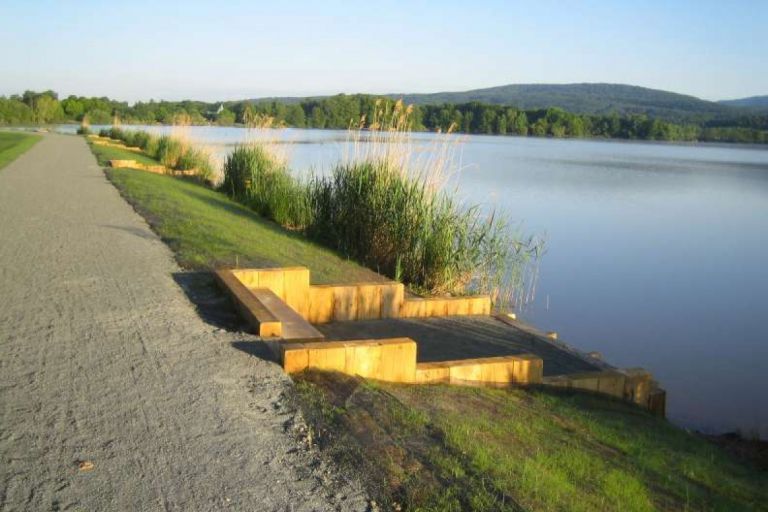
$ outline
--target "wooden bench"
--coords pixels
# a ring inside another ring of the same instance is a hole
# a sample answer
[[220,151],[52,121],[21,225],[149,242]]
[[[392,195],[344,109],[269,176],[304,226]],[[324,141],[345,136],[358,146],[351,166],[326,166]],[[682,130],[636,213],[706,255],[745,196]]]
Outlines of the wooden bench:
[[261,288],[249,289],[229,270],[217,270],[214,274],[217,280],[224,290],[228,292],[235,306],[242,315],[260,337],[267,338],[280,338],[285,341],[316,341],[324,339],[324,335],[316,329],[268,288]]

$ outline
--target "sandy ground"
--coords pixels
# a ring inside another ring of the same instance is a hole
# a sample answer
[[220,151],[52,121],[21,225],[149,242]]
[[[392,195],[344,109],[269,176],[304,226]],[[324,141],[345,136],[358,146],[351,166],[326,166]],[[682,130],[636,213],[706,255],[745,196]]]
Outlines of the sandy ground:
[[278,366],[243,350],[255,338],[225,331],[202,321],[172,275],[180,271],[167,248],[108,183],[82,138],[50,135],[0,173],[0,487],[0,510],[362,510],[368,504],[358,486],[344,481],[311,450],[304,449],[297,433],[303,424],[286,399],[289,382]]

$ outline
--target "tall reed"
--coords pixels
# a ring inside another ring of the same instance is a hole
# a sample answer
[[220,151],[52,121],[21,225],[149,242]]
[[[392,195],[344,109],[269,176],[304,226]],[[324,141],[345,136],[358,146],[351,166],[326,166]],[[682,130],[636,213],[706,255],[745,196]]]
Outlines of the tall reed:
[[303,230],[308,237],[390,277],[403,281],[413,289],[430,294],[491,293],[497,302],[524,298],[527,292],[520,292],[531,280],[530,263],[539,256],[540,244],[532,238],[524,239],[512,231],[502,217],[477,206],[465,206],[456,199],[450,188],[450,181],[457,171],[453,157],[458,141],[442,135],[427,149],[413,142],[410,135],[412,109],[399,102],[378,103],[371,120],[361,119],[350,127],[348,147],[353,148],[328,175],[313,177],[306,183],[293,177],[278,146],[270,140],[270,126],[259,125],[249,142],[236,148],[224,163],[224,178],[221,188],[226,194],[286,227]]
[[226,159],[223,167],[224,179],[220,189],[233,198],[245,204],[262,215],[269,218],[290,229],[304,229],[310,222],[311,216],[306,185],[292,177],[285,163],[274,156],[262,145],[255,143],[239,145]]
[[464,206],[456,198],[449,184],[458,171],[454,157],[457,140],[441,136],[428,148],[415,143],[410,137],[411,109],[400,102],[379,103],[369,124],[363,119],[350,129],[351,153],[326,176],[313,178],[309,188],[313,222],[306,229],[308,236],[416,289],[432,294],[492,293],[497,299],[517,296],[510,290],[525,284],[526,267],[536,256],[538,242],[531,238],[524,240],[515,235],[501,216],[474,206]]
[[202,181],[210,184],[215,180],[216,167],[210,154],[205,147],[195,145],[183,136],[166,135],[156,136],[141,130],[124,130],[116,127],[109,129],[100,130],[100,135],[120,140],[130,147],[139,147],[146,154],[170,169],[185,171],[194,170],[197,177]]

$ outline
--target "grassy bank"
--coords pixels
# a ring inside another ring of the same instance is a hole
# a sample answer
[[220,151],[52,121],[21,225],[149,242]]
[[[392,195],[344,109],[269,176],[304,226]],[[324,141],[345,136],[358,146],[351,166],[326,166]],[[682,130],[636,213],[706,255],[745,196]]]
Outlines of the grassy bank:
[[[264,219],[252,211],[219,193],[192,181],[127,169],[107,169],[107,175],[128,201],[149,221],[153,228],[174,251],[180,264],[186,268],[203,269],[222,266],[264,267],[304,265],[311,269],[313,283],[337,283],[378,280],[383,279],[378,275]],[[127,157],[115,149],[91,146],[101,162],[107,154],[119,159]]]
[[13,132],[0,132],[0,169],[6,166],[37,143],[41,137],[37,135]]
[[310,438],[352,474],[359,476],[384,510],[453,511],[535,511],[768,510],[768,473],[736,460],[717,447],[631,405],[596,395],[539,389],[496,390],[460,387],[376,384],[337,374],[310,372],[298,377],[298,402],[311,426]]

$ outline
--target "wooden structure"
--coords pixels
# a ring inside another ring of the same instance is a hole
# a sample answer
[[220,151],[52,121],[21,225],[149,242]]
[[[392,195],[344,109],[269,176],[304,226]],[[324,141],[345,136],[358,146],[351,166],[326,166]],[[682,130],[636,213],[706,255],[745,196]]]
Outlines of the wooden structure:
[[310,271],[304,267],[256,269],[224,269],[215,271],[215,277],[250,326],[270,345],[286,372],[296,373],[310,368],[340,372],[383,381],[422,384],[442,383],[464,385],[500,386],[538,384],[589,391],[612,396],[635,403],[660,415],[665,413],[665,393],[652,379],[651,374],[641,369],[598,371],[543,378],[543,359],[535,354],[478,358],[425,363],[417,363],[417,343],[409,338],[370,339],[341,341],[325,341],[324,336],[312,324],[374,319],[431,317],[455,315],[489,315],[491,311],[490,297],[484,296],[440,298],[415,298],[406,296],[403,284],[393,281],[336,285],[310,285]]

